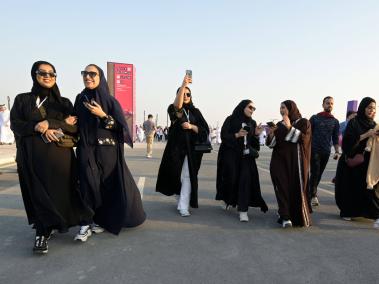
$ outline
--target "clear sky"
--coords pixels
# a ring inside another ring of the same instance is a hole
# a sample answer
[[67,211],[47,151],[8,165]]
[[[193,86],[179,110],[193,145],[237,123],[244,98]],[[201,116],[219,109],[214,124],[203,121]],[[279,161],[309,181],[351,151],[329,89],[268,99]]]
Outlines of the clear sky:
[[274,118],[279,119],[279,103],[286,99],[294,100],[305,118],[321,110],[322,97],[329,96],[335,97],[335,116],[343,121],[347,100],[359,99],[369,95],[379,101],[379,1],[319,0],[211,1],[114,1],[0,1],[0,103],[5,103],[7,94],[13,100],[17,93],[29,91],[32,85],[30,69],[35,60],[48,60],[56,66],[58,75],[57,81],[62,94],[74,101],[75,97],[83,88],[80,72],[89,63],[96,63],[105,70],[107,61],[135,63],[137,74],[137,122],[142,123],[144,111],[159,115],[158,125],[166,125],[166,107],[174,100],[176,88],[180,85],[186,69],[193,69],[193,101],[211,125],[221,124],[241,99],[249,98],[255,102],[257,110],[253,117],[260,123]]

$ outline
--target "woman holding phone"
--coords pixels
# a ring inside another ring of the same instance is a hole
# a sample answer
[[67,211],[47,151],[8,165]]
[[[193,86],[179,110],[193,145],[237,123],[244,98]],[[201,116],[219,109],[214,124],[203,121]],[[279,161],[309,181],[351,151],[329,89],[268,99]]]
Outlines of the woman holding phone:
[[311,129],[310,122],[306,119],[302,117],[297,107],[296,103],[290,100],[286,100],[280,104],[280,113],[283,119],[274,127],[270,127],[266,143],[269,147],[273,149],[270,166],[271,177],[275,192],[279,208],[278,213],[280,217],[278,221],[284,228],[295,226],[302,226],[307,227],[311,225],[310,211],[311,212],[310,202],[308,194],[308,176],[310,163],[311,143]]
[[76,119],[71,116],[74,108],[68,99],[61,97],[59,89],[56,83],[56,71],[53,65],[45,61],[37,61],[32,65],[31,74],[34,83],[31,92],[20,94],[16,97],[11,112],[11,128],[16,136],[17,154],[16,160],[21,190],[28,221],[36,229],[36,234],[33,251],[37,253],[48,253],[48,240],[53,230],[58,230],[65,233],[69,227],[78,225],[81,221],[91,215],[90,211],[86,209],[81,201],[78,190],[75,155],[72,148],[59,146],[58,136],[63,132],[73,135],[77,132],[77,128],[74,124]]
[[192,81],[192,73],[187,72],[182,84],[180,88],[178,88],[174,102],[170,104],[167,111],[170,117],[171,123],[166,146],[163,155],[159,170],[156,186],[156,191],[169,196],[176,194],[178,197],[178,202],[177,209],[182,217],[190,216],[189,206],[196,208],[198,207],[198,172],[201,165],[202,153],[195,151],[195,143],[206,141],[209,135],[209,127],[202,114],[193,104],[191,91],[188,86]]
[[258,156],[258,152],[260,149],[259,136],[263,130],[262,126],[257,126],[256,121],[251,118],[256,108],[251,100],[244,100],[239,103],[230,116],[226,118],[221,130],[221,144],[218,155],[217,164],[217,191],[216,200],[222,200],[226,210],[230,206],[235,207],[236,205],[239,212],[239,217],[241,222],[248,222],[248,207],[260,207],[261,211],[265,212],[269,209],[262,197],[257,166],[255,161]]
[[87,204],[93,211],[93,218],[89,218],[83,222],[75,240],[85,242],[93,233],[100,233],[106,230],[117,235],[123,227],[134,227],[143,223],[146,218],[139,191],[125,162],[124,155],[124,142],[132,146],[132,138],[121,107],[117,100],[110,94],[103,70],[95,64],[90,64],[81,73],[85,89],[77,96],[74,108],[78,118],[79,138],[77,153],[79,164],[79,171],[80,189]]
[[[370,160],[370,153],[365,151],[368,139],[371,137],[378,137],[379,133],[375,130],[376,122],[374,121],[376,113],[376,103],[373,98],[367,97],[360,102],[356,117],[350,120],[344,133],[342,147],[343,153],[338,163],[336,175],[335,192],[335,197],[337,205],[340,210],[340,217],[348,221],[355,217],[364,217],[376,220],[374,223],[374,227],[379,229],[379,183],[372,189],[367,189],[367,185],[366,178]],[[361,163],[353,166],[346,161],[360,155],[362,158]],[[378,164],[375,168],[379,168]],[[373,160],[374,163],[378,160]]]

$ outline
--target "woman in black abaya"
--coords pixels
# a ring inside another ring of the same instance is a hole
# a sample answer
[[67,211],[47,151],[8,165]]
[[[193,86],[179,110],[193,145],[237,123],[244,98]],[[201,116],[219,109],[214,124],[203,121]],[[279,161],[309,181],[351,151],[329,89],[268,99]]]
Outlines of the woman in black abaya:
[[[373,189],[367,189],[366,176],[370,157],[370,153],[364,151],[369,137],[378,135],[374,129],[376,125],[374,120],[376,112],[376,103],[374,99],[367,97],[360,102],[357,114],[357,116],[349,121],[344,134],[342,147],[343,153],[338,163],[336,175],[335,192],[336,203],[340,210],[340,216],[345,219],[349,220],[353,217],[365,217],[377,220],[373,225],[379,229],[379,199],[375,192],[378,191],[378,185]],[[361,154],[364,153],[364,162],[354,167],[349,167],[346,162],[346,158],[352,158],[357,154]]]
[[94,64],[89,64],[82,73],[85,89],[77,96],[74,109],[78,118],[79,140],[77,151],[79,166],[80,189],[86,202],[94,211],[94,217],[83,222],[79,232],[74,239],[85,242],[92,232],[99,233],[105,229],[110,232],[117,235],[123,227],[134,227],[143,223],[146,218],[139,191],[127,166],[124,157],[124,141],[132,146],[132,141],[124,115],[120,105],[116,99],[110,95],[107,83],[102,69]]
[[156,191],[169,196],[176,194],[178,197],[178,204],[177,209],[182,217],[190,216],[189,206],[196,208],[198,207],[198,172],[200,168],[203,153],[195,151],[195,142],[203,142],[207,140],[209,135],[209,128],[199,109],[193,105],[191,91],[187,85],[193,81],[190,77],[186,76],[183,81],[182,86],[178,89],[174,103],[169,105],[168,112],[171,122],[167,144],[164,151],[158,175],[156,186]]
[[[16,137],[17,153],[16,159],[22,195],[29,223],[34,225],[36,232],[35,244],[33,250],[37,253],[48,253],[48,246],[47,241],[53,229],[57,229],[61,232],[66,232],[69,227],[78,225],[82,219],[87,219],[91,212],[85,209],[81,202],[77,188],[76,164],[73,149],[60,147],[56,143],[59,139],[55,136],[61,132],[59,128],[67,134],[75,135],[77,127],[66,122],[72,119],[73,106],[68,99],[61,97],[56,81],[56,71],[53,65],[44,61],[38,61],[33,64],[31,71],[33,86],[31,92],[20,94],[16,97],[11,112],[11,127]],[[46,138],[46,144],[42,138],[42,134]]]
[[222,142],[218,153],[217,172],[217,191],[216,200],[224,200],[226,210],[229,206],[238,206],[238,210],[240,214],[240,222],[246,222],[249,220],[247,215],[248,207],[260,207],[261,211],[266,212],[268,208],[261,195],[259,176],[255,159],[257,158],[260,147],[258,136],[263,130],[251,117],[255,109],[252,100],[243,100],[238,105],[230,116],[226,118],[221,130],[221,136]]

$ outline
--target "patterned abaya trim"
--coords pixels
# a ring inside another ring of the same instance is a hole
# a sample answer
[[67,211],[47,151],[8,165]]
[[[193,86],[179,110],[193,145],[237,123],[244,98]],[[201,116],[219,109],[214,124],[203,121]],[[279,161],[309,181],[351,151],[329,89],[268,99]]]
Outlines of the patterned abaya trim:
[[290,132],[286,135],[285,140],[286,141],[292,142],[293,143],[297,143],[299,139],[301,132],[301,131],[293,127],[291,127]]
[[305,227],[309,227],[310,225],[309,212],[308,214],[306,200],[304,194],[304,186],[302,178],[303,177],[302,172],[302,167],[300,159],[301,155],[301,152],[299,144],[297,144],[298,156],[298,163],[299,175],[300,187],[301,191],[300,192],[301,196],[302,208],[302,213]]
[[109,115],[108,115],[104,117],[102,121],[103,121],[104,127],[106,129],[114,129],[116,125],[115,126],[115,121],[113,117]]

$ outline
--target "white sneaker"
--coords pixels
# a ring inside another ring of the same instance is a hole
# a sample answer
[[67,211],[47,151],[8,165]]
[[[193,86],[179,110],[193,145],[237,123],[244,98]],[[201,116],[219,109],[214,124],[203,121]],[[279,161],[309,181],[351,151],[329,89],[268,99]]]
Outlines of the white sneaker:
[[86,242],[88,238],[92,235],[92,233],[91,229],[89,225],[85,225],[87,226],[81,226],[81,227],[78,233],[75,237],[74,240],[84,242]]
[[373,225],[373,226],[375,229],[379,229],[379,218],[377,219],[376,220]]
[[283,228],[288,228],[292,227],[292,222],[289,220],[283,220],[282,225]]
[[223,201],[221,203],[221,208],[226,211],[230,209],[230,205],[229,205]]
[[319,201],[317,197],[313,197],[311,200],[311,205],[314,206],[319,206],[320,202],[319,204]]
[[183,217],[187,217],[191,215],[188,209],[182,209],[180,210],[179,211],[180,215]]
[[96,234],[99,234],[104,232],[105,230],[105,229],[96,224],[93,224],[91,227],[91,231]]
[[341,217],[343,220],[348,221],[352,221],[352,218],[350,217]]
[[146,158],[152,158],[152,155],[146,155]]
[[249,220],[249,216],[248,218],[247,212],[239,212],[239,218],[241,222],[248,222]]

